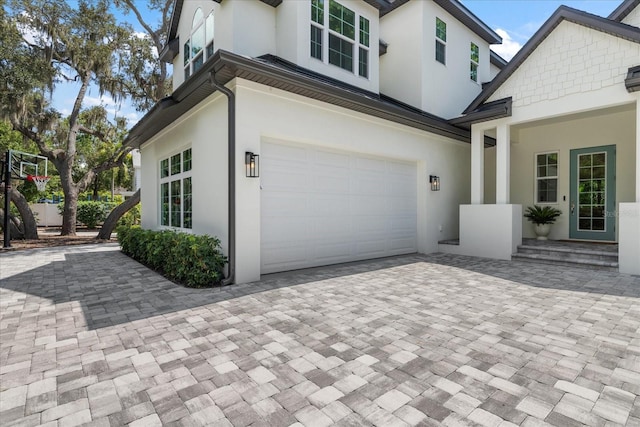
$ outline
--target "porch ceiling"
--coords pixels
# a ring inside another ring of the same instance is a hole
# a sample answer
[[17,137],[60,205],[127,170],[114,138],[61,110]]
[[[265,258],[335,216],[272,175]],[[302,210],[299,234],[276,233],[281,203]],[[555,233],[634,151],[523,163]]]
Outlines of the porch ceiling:
[[551,125],[571,121],[583,119],[587,119],[611,114],[615,114],[623,112],[634,111],[636,107],[636,103],[628,103],[621,105],[599,109],[598,109],[552,117],[516,124],[511,127],[512,132],[524,129],[540,126]]

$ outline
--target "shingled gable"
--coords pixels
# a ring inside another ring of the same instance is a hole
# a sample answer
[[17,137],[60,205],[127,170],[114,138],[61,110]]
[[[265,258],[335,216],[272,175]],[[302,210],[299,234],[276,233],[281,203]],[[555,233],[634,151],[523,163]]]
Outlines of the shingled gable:
[[[634,42],[640,43],[640,29],[619,22],[565,6],[560,6],[554,13],[514,57],[508,64],[465,110],[462,114],[469,114],[477,110],[502,84],[506,82],[509,78],[526,60],[535,50],[554,30],[562,21],[567,21]],[[640,0],[631,0],[630,3],[636,2]]]

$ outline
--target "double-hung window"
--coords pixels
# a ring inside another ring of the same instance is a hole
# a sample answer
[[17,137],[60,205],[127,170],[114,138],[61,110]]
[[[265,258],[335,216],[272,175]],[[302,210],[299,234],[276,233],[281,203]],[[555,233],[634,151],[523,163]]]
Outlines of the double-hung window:
[[446,38],[447,34],[446,23],[440,19],[436,17],[436,29],[435,52],[435,59],[442,64],[446,64]]
[[333,0],[328,0],[328,9],[325,0],[311,0],[310,56],[317,59],[339,67],[350,72],[356,73],[362,77],[369,78],[370,21],[366,18],[358,15],[352,10]]
[[213,56],[214,50],[214,19],[213,12],[208,15],[205,20],[202,10],[199,7],[194,14],[192,25],[192,30],[190,38],[184,44],[184,76],[185,80],[199,69],[201,68],[204,63]]
[[163,226],[186,229],[192,229],[192,160],[192,150],[190,148],[173,155],[160,161],[160,224]]
[[470,46],[470,77],[474,82],[478,82],[478,75],[479,53],[479,47],[471,41]]
[[550,152],[548,153],[544,153],[536,154],[536,203],[557,203],[558,185],[558,152]]

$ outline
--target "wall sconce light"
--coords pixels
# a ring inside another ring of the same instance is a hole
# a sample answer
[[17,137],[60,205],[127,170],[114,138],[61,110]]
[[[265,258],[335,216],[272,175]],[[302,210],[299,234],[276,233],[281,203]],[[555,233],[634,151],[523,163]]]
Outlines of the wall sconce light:
[[246,152],[245,155],[246,177],[254,178],[259,177],[259,155],[255,154],[251,152]]
[[429,181],[431,185],[431,190],[434,191],[440,191],[440,177],[434,175],[430,175],[429,177]]

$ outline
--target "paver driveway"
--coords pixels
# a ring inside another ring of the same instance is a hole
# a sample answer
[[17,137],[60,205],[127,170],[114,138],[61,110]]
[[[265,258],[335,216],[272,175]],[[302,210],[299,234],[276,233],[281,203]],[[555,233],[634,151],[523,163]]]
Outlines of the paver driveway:
[[61,248],[0,254],[0,321],[0,422],[4,425],[156,425],[293,425],[437,425],[477,424],[490,426],[523,425],[640,425],[640,278],[609,273],[443,255],[411,256],[270,276],[258,283],[213,290],[192,290],[178,287],[121,254],[115,245]]

